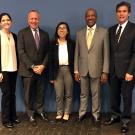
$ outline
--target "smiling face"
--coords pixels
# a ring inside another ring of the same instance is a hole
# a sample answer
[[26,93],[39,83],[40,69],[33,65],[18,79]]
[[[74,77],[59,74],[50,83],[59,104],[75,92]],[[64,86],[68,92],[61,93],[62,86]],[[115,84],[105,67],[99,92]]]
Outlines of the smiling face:
[[12,25],[12,21],[11,18],[7,15],[3,15],[0,21],[0,25],[2,29],[9,30],[10,29]]
[[117,9],[116,14],[118,22],[121,24],[125,23],[128,19],[130,15],[130,13],[128,9],[128,7],[123,5],[124,6],[121,6]]
[[38,12],[34,11],[30,11],[32,12],[29,12],[28,17],[28,23],[30,27],[34,29],[38,28],[40,20],[40,16]]
[[58,26],[57,33],[59,37],[59,38],[66,39],[66,37],[68,33],[68,32],[67,28],[65,24],[62,24]]
[[89,27],[93,27],[95,24],[97,19],[97,15],[95,10],[93,9],[88,9],[86,12],[85,19],[86,23]]

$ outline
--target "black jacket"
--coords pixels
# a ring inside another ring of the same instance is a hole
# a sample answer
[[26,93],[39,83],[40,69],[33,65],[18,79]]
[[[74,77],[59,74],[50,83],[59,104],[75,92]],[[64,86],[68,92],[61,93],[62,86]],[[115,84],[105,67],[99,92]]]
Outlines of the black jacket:
[[128,22],[121,36],[118,44],[116,46],[115,41],[115,36],[116,30],[118,25],[112,26],[109,30],[110,50],[110,75],[112,75],[114,74],[121,78],[124,78],[126,73],[133,75],[135,74],[135,24]]
[[48,33],[47,33],[41,29],[39,29],[40,38],[39,49],[36,48],[36,44],[31,30],[30,27],[27,27],[18,32],[18,41],[17,45],[19,57],[19,75],[26,77],[32,77],[33,73],[31,67],[34,63],[34,65],[38,65],[43,64],[46,68],[48,59],[49,45],[49,37]]
[[[59,68],[59,64],[58,53],[58,46],[60,46],[53,41],[51,44],[51,46],[49,56],[49,76],[50,80],[55,80],[57,76]],[[74,54],[75,46],[75,42],[71,40],[68,40],[67,43],[68,56],[69,68],[72,75],[73,75],[74,71]]]

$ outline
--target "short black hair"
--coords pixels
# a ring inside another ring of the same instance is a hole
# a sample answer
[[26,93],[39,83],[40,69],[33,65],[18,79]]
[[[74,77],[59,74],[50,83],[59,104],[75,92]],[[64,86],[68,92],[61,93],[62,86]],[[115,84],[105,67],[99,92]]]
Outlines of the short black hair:
[[96,9],[92,8],[88,8],[85,13],[85,17],[87,17],[88,10],[89,11],[94,11],[97,18],[97,13]]
[[11,21],[12,21],[12,19],[10,15],[9,14],[9,13],[4,12],[0,14],[0,23],[1,21],[3,16],[8,16]]
[[129,2],[123,1],[119,3],[116,5],[116,12],[117,12],[119,7],[124,6],[126,6],[128,9],[129,14],[131,11],[131,6]]

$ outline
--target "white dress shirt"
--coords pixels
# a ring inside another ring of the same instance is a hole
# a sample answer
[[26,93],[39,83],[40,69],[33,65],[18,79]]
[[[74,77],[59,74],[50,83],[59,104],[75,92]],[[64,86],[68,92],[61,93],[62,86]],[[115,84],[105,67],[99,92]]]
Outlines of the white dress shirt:
[[59,58],[59,65],[69,65],[68,60],[68,53],[67,46],[67,42],[66,42],[62,44],[59,43],[58,47],[59,46],[58,50],[59,56],[58,54]]

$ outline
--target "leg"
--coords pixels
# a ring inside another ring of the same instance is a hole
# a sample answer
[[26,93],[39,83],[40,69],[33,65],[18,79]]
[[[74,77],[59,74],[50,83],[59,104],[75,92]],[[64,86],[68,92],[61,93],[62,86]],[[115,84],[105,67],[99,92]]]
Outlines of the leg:
[[34,112],[34,110],[32,104],[32,96],[33,90],[36,88],[33,87],[34,83],[34,78],[30,77],[23,77],[24,92],[25,100],[25,105],[27,114],[29,117],[33,116]]
[[101,106],[100,93],[100,78],[91,78],[90,81],[91,90],[92,98],[92,114],[95,120],[97,121],[99,117],[100,113]]
[[69,115],[71,112],[72,102],[72,98],[73,92],[72,94],[73,90],[73,80],[70,72],[68,67],[66,67],[64,75],[64,79],[65,89],[65,107],[64,114],[65,114]]
[[45,83],[45,78],[44,74],[40,76],[37,75],[36,80],[37,80],[36,85],[36,98],[35,105],[35,109],[39,114],[44,113],[44,97]]
[[81,87],[80,102],[79,117],[81,117],[85,115],[87,111],[88,101],[90,86],[90,79],[88,75],[84,77],[82,75],[81,77]]
[[110,93],[111,99],[110,97],[111,101],[111,110],[113,116],[114,114],[114,117],[120,116],[121,111],[120,110],[121,95],[121,80],[119,79],[114,75],[110,78]]
[[64,83],[63,72],[62,67],[60,67],[59,72],[55,81],[54,85],[56,93],[56,97],[57,111],[57,115],[58,115],[62,116],[63,114],[63,104],[64,90]]
[[123,80],[122,82],[121,91],[123,99],[123,104],[124,108],[122,114],[122,118],[125,119],[123,118],[130,119],[131,118],[131,114],[132,104],[132,92],[134,87],[135,81],[134,80],[132,81],[128,81],[130,82]]
[[16,86],[17,72],[9,73],[11,74],[10,81],[11,86],[10,84],[11,90],[11,121],[13,121],[17,119],[16,110],[16,99],[15,92]]
[[10,81],[8,72],[3,72],[3,81],[1,85],[2,94],[1,107],[2,122],[3,124],[11,122],[10,121],[10,115],[11,111],[10,108],[11,100],[11,96]]

